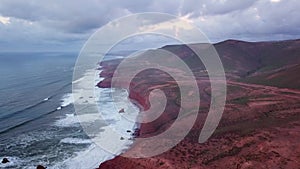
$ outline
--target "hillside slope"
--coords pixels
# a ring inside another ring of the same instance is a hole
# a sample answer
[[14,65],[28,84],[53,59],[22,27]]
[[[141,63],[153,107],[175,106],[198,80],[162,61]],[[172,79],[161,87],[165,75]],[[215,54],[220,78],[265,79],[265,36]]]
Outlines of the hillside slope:
[[[213,45],[214,46],[220,57],[223,64],[225,70],[227,74],[233,74],[239,77],[246,77],[251,75],[255,73],[261,73],[270,72],[280,68],[285,67],[292,65],[296,63],[300,63],[300,40],[275,41],[273,42],[248,42],[233,40],[227,40]],[[185,45],[168,45],[161,48],[174,53],[185,61],[193,68],[200,65],[197,62],[198,57]],[[194,44],[200,46],[206,44]],[[202,64],[200,67],[204,68]]]

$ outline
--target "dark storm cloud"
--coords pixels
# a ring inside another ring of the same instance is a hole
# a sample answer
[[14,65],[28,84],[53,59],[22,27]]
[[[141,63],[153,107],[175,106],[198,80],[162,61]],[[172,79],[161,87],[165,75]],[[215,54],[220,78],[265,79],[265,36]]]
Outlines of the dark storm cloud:
[[13,17],[39,23],[46,26],[60,29],[67,32],[73,32],[78,33],[88,31],[95,28],[98,28],[103,25],[112,20],[132,13],[143,12],[164,12],[174,14],[176,14],[178,8],[179,2],[173,1],[150,1],[146,0],[136,1],[112,0],[92,0],[88,1],[68,0],[42,0],[2,0],[0,4],[0,14],[4,16]]
[[[196,25],[213,41],[222,40],[230,38],[257,40],[282,39],[291,38],[300,38],[300,24],[299,15],[300,1],[296,0],[151,0],[132,0],[128,1],[124,0],[91,0],[87,1],[73,0],[1,0],[0,5],[0,33],[2,42],[6,41],[10,44],[24,42],[28,44],[45,44],[46,47],[50,44],[61,44],[70,41],[69,45],[76,41],[82,43],[98,28],[112,20],[130,14],[140,12],[160,12],[172,14],[178,16],[184,16],[189,19]],[[157,22],[160,22],[159,17]]]
[[60,29],[66,32],[82,32],[87,31],[91,29],[99,27],[104,24],[108,22],[111,18],[119,17],[125,14],[128,14],[127,10],[123,8],[114,7],[111,3],[107,3],[106,1],[98,1],[92,0],[87,3],[84,1],[70,1],[53,0],[49,1],[31,0],[2,0],[0,4],[0,13],[4,16],[12,17],[26,20],[39,23],[39,24],[58,29]]
[[236,0],[232,0],[227,2],[223,1],[186,0],[172,0],[136,1],[110,0],[99,0],[81,1],[67,0],[63,1],[59,0],[42,0],[2,0],[0,4],[0,13],[4,16],[13,17],[39,23],[46,26],[60,29],[66,32],[70,32],[81,33],[101,26],[113,19],[132,13],[143,12],[160,12],[169,13],[175,15],[184,14],[192,14],[192,16],[196,16],[210,14],[223,14],[237,10],[241,10],[247,7],[253,3],[253,0],[246,0],[242,1]]

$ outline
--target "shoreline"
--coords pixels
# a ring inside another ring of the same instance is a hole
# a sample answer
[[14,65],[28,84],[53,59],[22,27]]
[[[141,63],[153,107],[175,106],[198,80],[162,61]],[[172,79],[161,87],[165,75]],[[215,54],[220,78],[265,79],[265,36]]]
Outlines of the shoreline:
[[[165,124],[166,121],[172,121],[177,116],[176,113],[173,113],[174,111],[177,112],[178,106],[174,104],[166,106],[166,109],[161,116],[162,119],[154,122],[148,123],[136,123],[137,129],[132,133],[134,138],[141,137],[146,137],[155,134],[160,131],[161,126],[164,130],[167,126],[168,128],[169,123]],[[136,79],[132,79],[128,90],[126,90],[128,93],[128,97],[131,103],[138,107],[140,111],[138,112],[146,111],[150,108],[149,95],[151,89],[151,85],[157,86],[155,83],[144,86],[140,83],[138,83],[140,79],[138,78]],[[99,75],[103,80],[97,83],[97,88],[112,88],[111,83],[114,72],[121,60],[119,59],[115,60],[105,61],[100,63],[101,71]],[[104,162],[99,164],[99,168],[108,168],[116,166],[108,166],[111,161],[116,161],[114,160],[121,161],[129,158],[127,158],[122,156],[123,151],[120,155],[116,156],[110,160]],[[171,91],[166,91],[167,97],[170,97],[173,102],[175,101],[176,97],[174,93],[176,89]],[[136,147],[135,141],[126,151],[137,148]],[[113,87],[118,88],[124,89],[123,83]],[[172,114],[165,113],[170,111]],[[161,76],[163,78],[167,78],[169,77]],[[170,83],[171,86],[174,83]],[[161,80],[159,77],[158,80]],[[158,81],[156,82],[162,82]]]
[[[144,111],[149,107],[147,104],[147,100],[136,92],[132,91],[132,89],[130,90],[128,90],[119,86],[118,89],[125,89],[128,94],[127,98],[130,102],[132,104],[136,107],[138,108],[138,114],[143,111]],[[100,65],[102,66],[97,70],[101,71],[99,73],[100,80],[97,84],[96,87],[104,89],[110,89],[113,87],[110,85],[111,79],[110,75],[111,77],[112,74],[105,72],[108,71],[109,71],[111,67],[115,67],[111,65],[107,67],[108,66],[104,66]],[[131,138],[133,142],[133,143],[129,145],[122,151],[121,151],[119,155],[114,155],[114,157],[108,160],[104,161],[99,164],[99,168],[104,162],[109,161],[119,157],[123,153],[134,147],[135,142],[134,139],[140,135],[141,123],[137,122],[135,122],[135,123],[131,129]],[[109,62],[111,61],[106,61]]]

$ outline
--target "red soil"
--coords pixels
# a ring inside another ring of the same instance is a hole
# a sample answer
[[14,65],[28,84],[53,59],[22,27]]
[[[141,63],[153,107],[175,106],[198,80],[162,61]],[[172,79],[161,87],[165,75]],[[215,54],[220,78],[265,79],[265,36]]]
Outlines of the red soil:
[[[136,159],[119,156],[103,163],[98,167],[101,169],[118,169],[123,168],[146,169],[164,169],[168,168],[172,169],[209,168],[235,168],[239,169],[250,168],[264,169],[287,168],[299,168],[300,164],[300,146],[299,142],[300,134],[300,90],[274,87],[240,82],[240,74],[227,74],[228,80],[227,100],[222,119],[217,129],[209,140],[203,144],[198,143],[198,138],[208,111],[209,105],[211,100],[210,95],[210,85],[208,77],[200,71],[195,73],[197,77],[201,99],[201,107],[198,113],[198,117],[192,129],[186,137],[178,144],[167,152],[150,158],[144,158]],[[130,87],[129,96],[132,100],[137,102],[145,109],[149,109],[149,94],[153,89],[158,88],[164,91],[168,101],[165,111],[159,118],[154,121],[149,123],[141,124],[140,133],[140,137],[149,137],[164,132],[174,121],[177,117],[180,104],[180,100],[178,100],[178,89],[176,84],[173,79],[162,74],[156,74],[155,77],[147,76],[147,71],[145,74],[141,74],[132,80]],[[237,60],[237,71],[247,71],[258,68],[260,65],[251,57],[245,56],[243,60],[239,60],[241,54],[245,55],[257,47],[256,53],[267,46],[268,51],[272,51],[273,47],[276,43],[265,44],[260,42],[256,44],[243,42],[228,41],[224,48],[221,43],[216,45],[217,49],[223,52],[223,61]],[[104,88],[111,87],[110,83],[113,72],[119,61],[113,63],[109,62],[102,63],[103,72],[100,75],[106,78],[97,85]],[[238,54],[230,53],[237,46],[244,50]],[[129,151],[138,151],[139,143],[136,144]],[[179,51],[179,55],[184,59],[188,53]],[[191,102],[187,109],[192,109],[196,103]],[[181,123],[189,123],[188,117]],[[247,59],[252,61],[249,65]],[[167,47],[166,48],[176,49],[178,48]],[[255,51],[252,56],[255,57]],[[185,85],[189,85],[188,81]]]

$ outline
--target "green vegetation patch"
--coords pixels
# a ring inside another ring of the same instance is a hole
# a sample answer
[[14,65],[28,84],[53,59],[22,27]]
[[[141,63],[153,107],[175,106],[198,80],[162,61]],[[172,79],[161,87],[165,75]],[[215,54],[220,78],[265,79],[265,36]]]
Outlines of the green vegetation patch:
[[231,103],[235,104],[246,105],[249,101],[250,98],[246,96],[247,97],[242,97],[236,98],[232,100],[228,101]]

